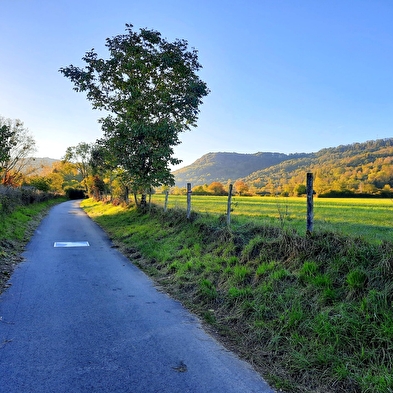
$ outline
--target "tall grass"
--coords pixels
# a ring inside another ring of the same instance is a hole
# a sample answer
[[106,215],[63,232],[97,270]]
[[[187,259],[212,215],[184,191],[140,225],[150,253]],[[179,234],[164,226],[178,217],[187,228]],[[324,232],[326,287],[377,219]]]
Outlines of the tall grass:
[[218,331],[231,348],[235,347],[247,359],[259,369],[274,386],[288,392],[345,392],[350,393],[393,392],[393,242],[369,242],[359,237],[318,230],[310,236],[303,235],[292,229],[255,221],[243,221],[229,228],[214,215],[195,214],[192,220],[187,221],[183,210],[172,209],[165,214],[161,208],[153,208],[150,214],[143,214],[132,208],[116,208],[89,200],[83,202],[85,210],[106,229],[127,255],[183,303],[196,312]]

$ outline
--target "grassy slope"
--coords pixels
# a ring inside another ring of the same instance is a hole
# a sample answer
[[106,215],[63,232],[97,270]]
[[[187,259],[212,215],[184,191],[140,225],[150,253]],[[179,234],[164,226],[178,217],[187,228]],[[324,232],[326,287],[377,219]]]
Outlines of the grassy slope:
[[142,214],[131,208],[116,207],[88,200],[83,202],[85,210],[104,228],[127,255],[170,293],[199,315],[224,337],[226,343],[255,365],[274,386],[288,392],[393,392],[393,309],[393,244],[389,242],[369,243],[358,238],[325,232],[315,233],[310,237],[301,236],[294,231],[260,223],[244,223],[229,229],[212,217],[194,215],[190,223],[185,220],[183,211],[172,209],[165,215],[161,209],[153,209],[151,214]]
[[11,213],[7,215],[0,214],[0,294],[7,286],[7,282],[11,275],[13,270],[17,263],[21,262],[23,259],[20,255],[33,232],[40,222],[50,207],[65,200],[60,198],[44,202],[38,203],[27,206],[19,206]]

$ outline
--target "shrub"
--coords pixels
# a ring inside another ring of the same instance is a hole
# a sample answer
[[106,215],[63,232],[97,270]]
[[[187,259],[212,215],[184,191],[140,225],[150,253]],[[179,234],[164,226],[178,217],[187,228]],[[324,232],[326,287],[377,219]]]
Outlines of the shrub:
[[26,206],[34,203],[46,201],[55,197],[55,194],[40,191],[33,187],[27,186],[16,188],[10,187],[0,186],[0,212],[4,214],[10,214],[16,207],[21,205]]

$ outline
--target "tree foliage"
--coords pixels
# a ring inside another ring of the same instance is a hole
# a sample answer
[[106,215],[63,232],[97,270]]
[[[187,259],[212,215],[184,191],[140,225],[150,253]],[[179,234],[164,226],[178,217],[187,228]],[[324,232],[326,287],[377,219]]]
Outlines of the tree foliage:
[[84,186],[87,192],[87,179],[90,174],[91,176],[91,165],[90,165],[93,146],[89,144],[84,142],[80,142],[77,146],[68,147],[65,154],[63,158],[63,162],[73,163],[78,171],[82,177],[82,182]]
[[249,187],[245,182],[241,180],[237,180],[234,184],[234,187],[236,192],[240,197],[240,195],[244,195],[248,193],[249,191]]
[[[3,118],[0,118],[0,162],[2,163],[8,161],[10,158],[10,151],[13,146],[15,143],[13,139],[13,136],[16,130],[12,130],[10,125],[8,124],[4,124],[4,122]],[[0,170],[4,170],[1,166]]]
[[100,59],[94,49],[86,53],[83,59],[87,67],[81,68],[71,65],[59,70],[74,83],[74,89],[79,92],[85,92],[94,109],[103,110],[109,114],[100,120],[104,134],[102,142],[116,160],[116,164],[124,169],[128,174],[133,187],[147,189],[161,185],[174,185],[174,180],[169,167],[181,162],[173,156],[173,147],[180,143],[179,133],[188,130],[196,125],[202,99],[209,91],[205,83],[196,74],[201,69],[196,49],[189,50],[187,40],[166,41],[158,31],[145,29],[135,32],[132,25],[126,24],[126,34],[106,39],[106,46],[109,51],[109,59]]
[[5,185],[16,185],[23,170],[29,163],[31,156],[35,151],[35,141],[28,129],[24,127],[23,123],[19,120],[6,119],[0,116],[0,169],[1,183]]
[[222,183],[218,182],[212,182],[207,188],[208,192],[214,195],[226,195],[227,193]]

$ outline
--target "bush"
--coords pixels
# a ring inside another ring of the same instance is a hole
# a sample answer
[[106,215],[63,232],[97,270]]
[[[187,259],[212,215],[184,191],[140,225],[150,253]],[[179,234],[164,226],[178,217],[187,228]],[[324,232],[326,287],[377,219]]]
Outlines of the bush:
[[54,194],[40,191],[33,187],[27,186],[16,188],[10,187],[0,186],[0,212],[3,214],[7,214],[11,213],[16,207],[21,205],[26,206],[35,203],[46,201],[53,198],[57,195]]
[[4,194],[0,193],[0,212],[3,214],[8,214],[12,212],[17,204],[16,201]]

